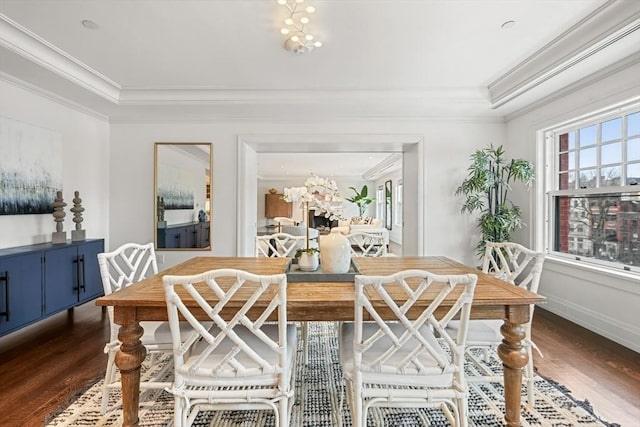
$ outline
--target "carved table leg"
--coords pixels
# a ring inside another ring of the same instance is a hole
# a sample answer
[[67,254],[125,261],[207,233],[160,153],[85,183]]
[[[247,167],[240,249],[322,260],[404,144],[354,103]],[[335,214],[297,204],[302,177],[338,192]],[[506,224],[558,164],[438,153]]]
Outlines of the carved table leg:
[[135,308],[123,307],[116,306],[114,311],[115,317],[115,322],[121,325],[118,336],[121,343],[120,349],[116,355],[115,364],[120,369],[122,386],[123,416],[123,426],[138,426],[138,414],[140,391],[140,375],[141,365],[146,355],[146,349],[141,343],[140,338],[143,334],[143,329],[135,319]]
[[498,348],[498,354],[503,363],[504,375],[505,411],[505,419],[507,427],[520,427],[520,422],[521,392],[522,382],[522,372],[528,361],[528,355],[526,349],[522,346],[522,342],[525,337],[525,329],[522,324],[528,322],[529,312],[529,306],[516,306],[509,309],[504,323],[501,328],[501,332],[504,338]]

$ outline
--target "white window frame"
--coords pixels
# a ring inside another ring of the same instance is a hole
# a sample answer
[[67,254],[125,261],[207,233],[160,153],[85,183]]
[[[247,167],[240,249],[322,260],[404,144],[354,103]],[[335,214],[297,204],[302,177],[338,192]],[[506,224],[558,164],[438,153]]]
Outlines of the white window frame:
[[[573,120],[557,125],[541,131],[544,145],[543,150],[544,166],[544,191],[542,203],[544,211],[544,245],[547,249],[547,253],[554,257],[586,266],[592,266],[611,273],[640,274],[640,266],[630,266],[589,257],[561,252],[554,250],[555,232],[557,225],[557,219],[555,215],[554,198],[558,196],[569,196],[609,194],[640,196],[640,185],[627,185],[625,169],[623,166],[621,173],[621,185],[600,187],[600,175],[596,177],[597,182],[596,187],[586,188],[577,188],[579,181],[576,176],[574,188],[559,190],[558,156],[559,152],[559,136],[565,133],[627,115],[636,113],[640,111],[640,103],[636,100],[631,103],[616,106]],[[622,137],[622,164],[627,165],[626,150],[626,127],[623,122]],[[602,166],[599,148],[596,155],[596,168]],[[598,132],[596,139],[598,149],[601,145],[601,132]],[[578,156],[576,154],[576,170],[578,170],[579,164]],[[576,140],[577,147],[580,141]]]
[[384,218],[384,189],[383,185],[381,185],[377,187],[376,192],[376,219],[380,219]]
[[398,227],[402,227],[403,223],[403,199],[402,201],[403,185],[402,180],[399,180],[395,186],[395,194],[394,198],[395,204],[394,209],[395,207],[394,218],[394,225]]

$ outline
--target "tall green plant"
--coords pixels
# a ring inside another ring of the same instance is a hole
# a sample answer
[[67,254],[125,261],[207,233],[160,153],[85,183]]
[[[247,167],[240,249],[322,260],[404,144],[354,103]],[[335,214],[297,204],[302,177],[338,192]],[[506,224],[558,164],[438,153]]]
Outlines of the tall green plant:
[[363,185],[359,193],[354,187],[348,187],[356,194],[350,198],[346,198],[346,200],[353,203],[357,205],[359,209],[359,216],[363,216],[366,211],[368,207],[374,200],[368,197],[368,189],[367,185]]
[[464,195],[466,199],[460,211],[470,213],[479,212],[478,225],[482,235],[482,239],[475,248],[479,256],[483,256],[487,241],[496,242],[509,241],[514,230],[524,225],[521,219],[521,210],[508,199],[508,195],[511,188],[511,182],[521,182],[529,189],[534,179],[534,166],[528,161],[521,159],[504,160],[505,151],[502,145],[494,148],[492,144],[490,147],[478,150],[471,155],[472,162],[468,169],[469,175],[456,190],[456,195]]

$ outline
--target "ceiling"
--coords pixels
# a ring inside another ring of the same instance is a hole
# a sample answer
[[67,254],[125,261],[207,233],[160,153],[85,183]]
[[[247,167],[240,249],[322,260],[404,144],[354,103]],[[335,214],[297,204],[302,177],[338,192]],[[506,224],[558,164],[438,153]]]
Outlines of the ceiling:
[[[278,31],[287,12],[273,0],[0,0],[0,78],[41,92],[71,106],[116,122],[172,120],[307,120],[355,118],[425,118],[458,117],[499,120],[519,112],[610,66],[638,61],[640,41],[640,1],[629,0],[305,0],[316,8],[307,27],[324,45],[301,56],[283,49],[285,36]],[[81,21],[90,19],[97,28],[86,28]],[[360,161],[363,170],[369,168],[368,162]]]

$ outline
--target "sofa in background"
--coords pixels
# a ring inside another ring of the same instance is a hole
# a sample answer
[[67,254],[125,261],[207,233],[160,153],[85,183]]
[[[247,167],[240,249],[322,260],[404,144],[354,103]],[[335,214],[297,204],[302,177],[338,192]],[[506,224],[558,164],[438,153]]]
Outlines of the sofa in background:
[[363,232],[381,234],[384,238],[385,244],[389,246],[389,231],[384,226],[381,220],[371,217],[364,216],[362,217],[353,217],[349,219],[339,221],[338,228],[342,234],[347,235],[356,232]]

